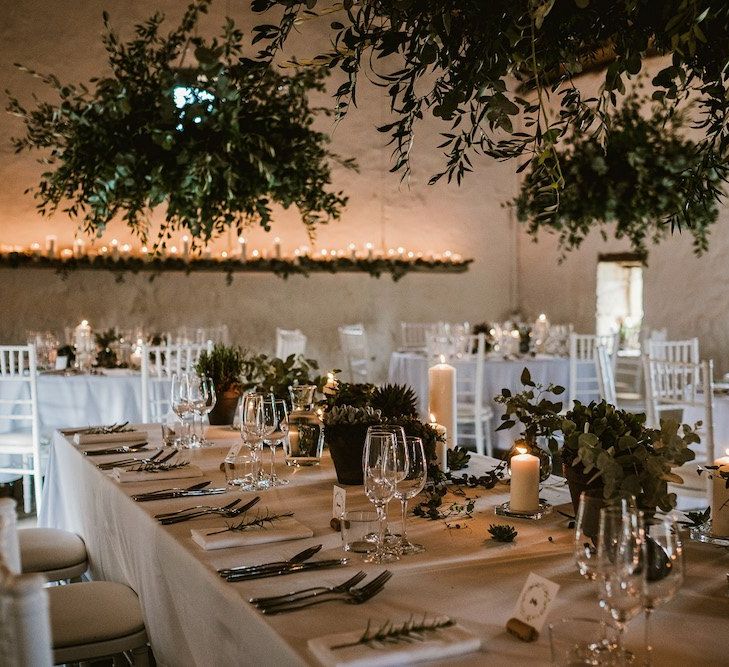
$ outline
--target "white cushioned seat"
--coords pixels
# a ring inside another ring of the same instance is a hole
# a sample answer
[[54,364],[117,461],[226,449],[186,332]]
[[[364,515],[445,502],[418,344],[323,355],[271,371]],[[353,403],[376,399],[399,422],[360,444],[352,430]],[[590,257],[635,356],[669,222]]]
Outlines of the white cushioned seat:
[[87,553],[83,538],[71,532],[52,528],[28,528],[17,531],[20,548],[22,573],[43,573],[49,581],[78,577],[85,572],[87,565]]
[[113,582],[98,582],[78,583],[48,588],[53,650],[112,641],[145,632],[145,628],[137,595],[127,586]]
[[18,431],[20,432],[9,432],[0,434],[0,449],[4,447],[17,447],[30,450],[27,452],[30,453],[33,441],[31,432]]

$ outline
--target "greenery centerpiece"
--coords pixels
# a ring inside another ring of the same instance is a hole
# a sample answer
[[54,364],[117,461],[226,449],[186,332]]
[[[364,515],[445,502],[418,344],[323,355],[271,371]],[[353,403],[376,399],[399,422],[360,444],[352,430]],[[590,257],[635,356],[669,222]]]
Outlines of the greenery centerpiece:
[[[691,426],[669,419],[663,420],[659,429],[646,427],[644,414],[635,414],[619,409],[603,400],[584,405],[578,401],[564,415],[560,415],[561,404],[549,401],[544,403],[543,393],[562,393],[563,387],[553,386],[546,388],[531,382],[521,392],[510,396],[508,400],[495,399],[505,405],[506,410],[502,418],[503,422],[512,426],[519,420],[532,434],[538,433],[547,438],[550,448],[555,455],[559,452],[572,497],[573,507],[577,510],[580,492],[586,491],[610,501],[628,495],[634,495],[640,508],[653,513],[657,508],[668,512],[676,506],[676,494],[668,492],[668,483],[683,484],[683,479],[673,470],[696,458],[690,446],[701,441]],[[564,439],[561,448],[557,437]]]
[[165,209],[156,247],[164,247],[174,231],[184,230],[198,247],[231,227],[240,234],[245,226],[258,224],[268,231],[272,221],[272,204],[297,208],[307,229],[339,217],[347,198],[340,192],[329,192],[331,160],[354,169],[352,160],[342,160],[327,149],[328,136],[312,128],[318,110],[308,103],[309,92],[322,90],[326,69],[318,68],[281,73],[271,66],[245,57],[244,34],[228,18],[219,37],[207,39],[197,33],[200,16],[207,13],[211,0],[195,0],[187,9],[179,25],[165,35],[162,30],[164,16],[158,13],[135,27],[133,40],[122,42],[104,14],[104,41],[110,71],[92,80],[92,86],[61,83],[55,76],[33,73],[58,96],[58,102],[39,102],[32,109],[11,96],[8,110],[23,120],[26,134],[14,140],[16,151],[40,149],[46,169],[35,192],[41,214],[51,214],[60,207],[88,233],[100,236],[114,219],[120,218],[146,242],[152,210]]
[[253,390],[266,394],[272,394],[279,399],[290,401],[289,388],[293,386],[310,385],[316,386],[317,390],[321,391],[326,383],[326,376],[318,375],[319,365],[317,360],[306,358],[302,355],[289,355],[286,359],[282,359],[264,354],[246,355],[243,372],[245,388]]
[[233,423],[237,406],[244,389],[242,376],[246,363],[246,356],[243,350],[237,346],[227,346],[218,342],[210,352],[202,351],[194,370],[200,377],[209,377],[214,386],[216,394],[216,402],[208,417],[211,424],[216,425]]

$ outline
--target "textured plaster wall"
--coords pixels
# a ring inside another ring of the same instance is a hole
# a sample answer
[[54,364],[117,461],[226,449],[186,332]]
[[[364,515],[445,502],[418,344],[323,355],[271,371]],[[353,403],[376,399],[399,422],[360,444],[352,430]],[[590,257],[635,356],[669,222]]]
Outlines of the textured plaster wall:
[[[311,339],[310,352],[327,367],[341,364],[336,337],[337,324],[362,320],[370,332],[380,374],[385,370],[390,349],[395,343],[400,320],[467,319],[478,321],[506,316],[515,298],[513,269],[515,230],[499,204],[514,195],[516,180],[511,166],[484,160],[463,187],[427,186],[427,179],[442,167],[441,151],[433,150],[439,125],[423,126],[414,150],[414,169],[409,188],[388,172],[390,150],[374,127],[386,118],[387,101],[373,87],[360,95],[359,106],[335,131],[327,119],[319,125],[333,133],[333,150],[358,158],[360,174],[335,170],[334,185],[351,196],[342,221],[321,230],[317,247],[346,247],[351,240],[361,246],[368,242],[387,247],[407,246],[418,252],[450,250],[476,258],[471,270],[463,275],[411,275],[397,283],[358,274],[282,279],[273,276],[239,274],[228,287],[223,275],[163,275],[150,284],[144,276],[128,276],[121,285],[105,273],[77,272],[64,281],[47,270],[0,270],[0,340],[22,340],[27,329],[41,328],[60,329],[84,316],[96,326],[147,324],[153,329],[174,329],[181,324],[227,323],[235,339],[257,348],[272,350],[275,326],[300,327]],[[62,3],[21,0],[4,7],[0,28],[0,89],[8,88],[28,102],[32,93],[46,95],[40,84],[12,68],[13,61],[57,74],[62,81],[83,81],[97,74],[105,56],[99,40],[102,9],[107,9],[124,36],[135,21],[139,21],[158,8],[177,18],[186,4],[178,1],[74,0]],[[0,242],[29,244],[56,233],[62,246],[71,242],[75,226],[61,215],[49,220],[40,218],[24,189],[37,182],[41,169],[31,154],[13,155],[8,139],[22,129],[16,118],[0,116]],[[271,235],[255,230],[248,235],[252,247],[270,247],[274,235],[282,237],[284,252],[306,242],[304,230],[293,211],[280,211]],[[247,0],[217,2],[201,29],[208,34],[221,23],[226,10],[243,26],[251,24]],[[291,48],[302,56],[313,55],[312,39],[303,38]],[[121,223],[103,237],[129,240]]]

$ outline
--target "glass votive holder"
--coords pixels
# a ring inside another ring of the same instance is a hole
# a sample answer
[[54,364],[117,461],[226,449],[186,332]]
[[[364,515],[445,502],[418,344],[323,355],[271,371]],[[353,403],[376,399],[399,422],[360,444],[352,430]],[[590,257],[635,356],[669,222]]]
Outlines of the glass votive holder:
[[231,488],[242,490],[253,490],[257,488],[258,465],[258,461],[254,451],[247,447],[243,446],[235,455],[227,455],[223,462],[223,467],[226,480],[226,485]]
[[379,522],[377,513],[373,511],[350,510],[343,513],[340,520],[343,550],[358,553],[368,553],[376,548],[376,544]]
[[186,424],[179,422],[161,423],[162,443],[164,447],[180,446],[183,442],[185,435],[185,430]]
[[549,625],[549,630],[552,664],[560,666],[595,665],[615,665],[624,664],[625,653],[620,647],[617,640],[617,628],[602,620],[586,618],[564,618]]

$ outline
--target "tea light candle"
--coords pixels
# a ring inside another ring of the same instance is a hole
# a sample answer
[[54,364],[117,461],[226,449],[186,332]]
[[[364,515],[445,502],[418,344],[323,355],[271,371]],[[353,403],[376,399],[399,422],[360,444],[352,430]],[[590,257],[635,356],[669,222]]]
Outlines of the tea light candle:
[[39,243],[33,243],[32,245],[31,243],[31,248],[32,254],[36,257],[40,257],[41,253],[41,247]]
[[226,251],[222,251],[221,254],[221,259],[223,260],[227,260],[228,258],[228,254]]
[[274,240],[274,255],[275,259],[281,259],[281,241],[279,237],[275,237]]
[[241,262],[245,262],[247,258],[247,243],[245,238],[241,236],[238,239],[239,253],[239,257]]
[[258,259],[260,255],[260,253],[258,249],[254,249],[252,252],[252,258],[254,259]]
[[205,259],[211,259],[212,255],[212,252],[209,246],[205,246],[202,253],[202,257]]
[[183,235],[182,240],[182,254],[185,259],[189,259],[190,249],[190,239],[188,235]]
[[61,257],[63,261],[67,261],[73,257],[73,252],[70,248],[66,248],[61,251]]
[[372,261],[373,257],[374,245],[371,243],[367,243],[366,245],[367,255],[367,259]]
[[511,483],[510,496],[510,510],[520,512],[533,512],[539,510],[539,477],[540,465],[539,458],[527,453],[525,448],[516,448],[520,453],[510,458]]
[[127,258],[130,256],[131,252],[131,245],[128,243],[126,243],[122,245],[121,252],[122,257]]
[[430,425],[438,437],[442,437],[445,441],[436,443],[439,468],[444,472],[448,472],[448,463],[447,454],[448,450],[447,435],[447,429],[442,425],[437,423],[435,416],[431,412],[430,417]]
[[113,238],[110,244],[111,248],[111,256],[114,261],[117,261],[119,258],[119,247],[118,240]]
[[711,517],[711,533],[716,536],[729,537],[729,489],[726,488],[726,479],[719,474],[722,471],[729,472],[729,449],[726,449],[726,456],[719,458],[714,461],[714,465],[719,466],[719,470],[713,471],[712,490]]
[[142,246],[140,250],[142,258],[145,262],[149,260],[149,252],[148,248],[145,244],[144,246]]
[[447,443],[449,448],[457,447],[457,438],[456,417],[457,413],[456,396],[456,368],[445,363],[445,357],[441,355],[439,364],[433,366],[428,370],[429,386],[429,411],[434,417],[437,422],[445,427],[447,434]]
[[352,261],[356,261],[357,257],[356,256],[356,246],[354,243],[350,243],[348,247],[350,253],[350,257]]
[[50,236],[46,236],[46,252],[48,257],[55,257],[56,253],[56,247],[57,237],[53,235],[48,235]]
[[84,246],[84,241],[81,239],[75,239],[73,246],[73,253],[74,257],[79,258],[83,256]]

